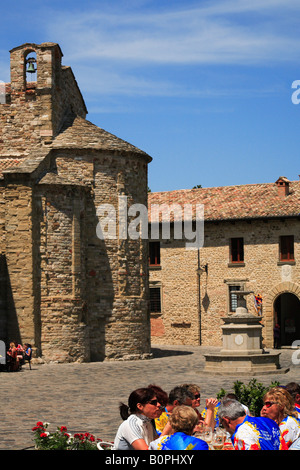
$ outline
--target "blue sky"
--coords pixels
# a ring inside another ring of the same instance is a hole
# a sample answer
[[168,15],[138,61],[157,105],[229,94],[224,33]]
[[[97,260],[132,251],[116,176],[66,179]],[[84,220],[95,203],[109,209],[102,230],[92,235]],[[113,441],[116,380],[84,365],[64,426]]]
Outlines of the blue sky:
[[300,105],[292,104],[292,83],[300,78],[300,0],[106,0],[65,1],[31,0],[31,2],[16,0],[13,8],[2,8],[0,38],[0,80],[9,81],[9,50],[26,42],[39,43],[49,41],[59,43],[64,55],[62,64],[71,66],[83,95],[89,112],[86,119],[149,153],[153,159],[149,167],[149,186],[152,191],[166,191],[174,189],[187,189],[199,184],[205,187],[254,183],[275,182],[279,176],[285,176],[292,180],[298,180],[300,172]]

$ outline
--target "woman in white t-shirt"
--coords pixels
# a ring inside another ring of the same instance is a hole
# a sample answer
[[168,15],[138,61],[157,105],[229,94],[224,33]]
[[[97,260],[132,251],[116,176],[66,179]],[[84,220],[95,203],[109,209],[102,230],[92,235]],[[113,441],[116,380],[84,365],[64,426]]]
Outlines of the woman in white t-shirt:
[[149,444],[158,437],[153,422],[153,420],[159,417],[162,412],[162,406],[157,399],[155,391],[150,387],[135,389],[130,395],[128,401],[128,406],[122,403],[120,406],[120,415],[124,421],[119,427],[114,442],[113,450],[146,450],[149,448]]

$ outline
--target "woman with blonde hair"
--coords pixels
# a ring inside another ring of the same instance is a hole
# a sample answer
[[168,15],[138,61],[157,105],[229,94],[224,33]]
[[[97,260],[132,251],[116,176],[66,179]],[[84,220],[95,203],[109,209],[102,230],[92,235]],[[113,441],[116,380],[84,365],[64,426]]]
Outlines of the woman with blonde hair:
[[198,422],[198,417],[196,412],[191,406],[185,405],[179,405],[174,408],[169,418],[170,424],[172,428],[172,433],[169,435],[163,435],[159,438],[151,443],[149,447],[150,450],[209,450],[208,444],[204,441],[202,439],[192,436],[194,429]]
[[293,447],[297,446],[300,441],[300,422],[297,418],[297,413],[294,408],[294,401],[289,392],[282,387],[274,387],[267,391],[263,398],[264,404],[261,411],[261,416],[271,418],[279,425],[281,436],[281,450],[288,450],[293,444]]
[[15,371],[19,370],[19,360],[16,346],[15,342],[10,342],[10,346],[7,352],[8,358],[8,370],[11,371]]

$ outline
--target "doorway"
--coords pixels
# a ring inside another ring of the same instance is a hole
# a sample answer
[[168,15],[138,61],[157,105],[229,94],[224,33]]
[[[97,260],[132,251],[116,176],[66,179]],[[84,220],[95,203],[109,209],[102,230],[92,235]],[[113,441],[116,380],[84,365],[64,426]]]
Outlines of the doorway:
[[280,329],[279,340],[279,346],[292,346],[293,341],[300,339],[300,302],[299,298],[295,295],[291,293],[283,293],[277,297],[274,303],[274,325],[278,324]]

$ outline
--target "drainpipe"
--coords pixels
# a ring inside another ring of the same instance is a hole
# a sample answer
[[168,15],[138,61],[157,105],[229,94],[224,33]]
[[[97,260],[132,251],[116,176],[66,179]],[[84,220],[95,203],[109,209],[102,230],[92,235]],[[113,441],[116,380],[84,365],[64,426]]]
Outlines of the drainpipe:
[[200,248],[198,248],[198,271],[197,269],[198,277],[198,303],[199,325],[199,338],[200,346],[202,343],[202,329],[201,320],[202,322],[201,315],[202,314],[201,307],[201,282],[200,278],[201,274],[200,261]]

